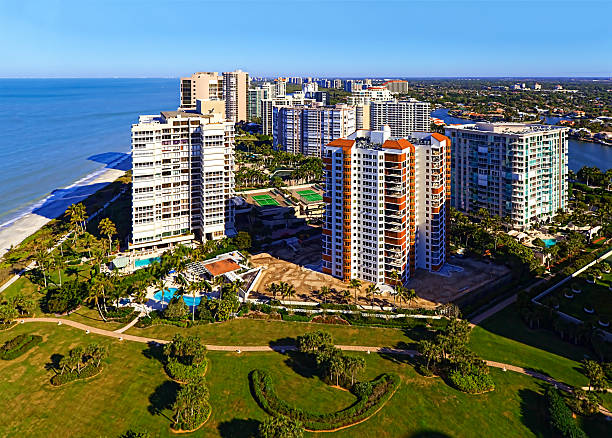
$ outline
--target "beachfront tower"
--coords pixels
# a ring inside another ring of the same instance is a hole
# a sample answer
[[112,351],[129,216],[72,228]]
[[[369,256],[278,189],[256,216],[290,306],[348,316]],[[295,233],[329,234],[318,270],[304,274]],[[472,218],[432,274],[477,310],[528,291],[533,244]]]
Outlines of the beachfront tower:
[[393,284],[393,271],[397,272],[402,282],[406,282],[420,268],[430,271],[439,271],[447,259],[447,224],[449,204],[450,172],[450,140],[442,134],[421,132],[406,138],[392,139],[388,126],[379,131],[360,130],[345,138],[332,141],[325,148],[323,159],[325,171],[325,188],[324,199],[326,206],[322,240],[323,252],[323,272],[346,281],[356,278],[379,284]]
[[220,112],[206,111],[202,115],[196,112],[166,111],[158,115],[144,115],[139,117],[139,123],[132,125],[132,157],[133,161],[132,190],[132,237],[129,245],[130,249],[166,246],[170,244],[189,241],[195,238],[205,241],[234,235],[234,212],[233,208],[234,182],[234,123],[225,120]]
[[249,74],[240,70],[223,73],[223,99],[225,100],[226,114],[227,119],[236,122],[248,120],[248,101],[249,79]]
[[547,220],[554,216],[559,209],[565,209],[567,205],[568,173],[568,128],[556,126],[512,123],[483,123],[453,125],[446,128],[446,135],[450,137],[453,144],[451,168],[452,174],[451,204],[460,211],[474,214],[481,208],[488,210],[490,214],[509,219],[514,226],[521,229],[529,228],[534,222]]

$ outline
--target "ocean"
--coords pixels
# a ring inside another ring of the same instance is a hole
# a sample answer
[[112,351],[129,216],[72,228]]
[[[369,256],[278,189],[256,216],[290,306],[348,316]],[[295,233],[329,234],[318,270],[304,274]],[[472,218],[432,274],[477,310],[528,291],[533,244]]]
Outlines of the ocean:
[[130,124],[136,123],[140,114],[155,114],[162,110],[175,110],[179,104],[179,79],[0,79],[0,210],[0,228],[41,206],[55,191],[92,178],[109,168],[129,168]]

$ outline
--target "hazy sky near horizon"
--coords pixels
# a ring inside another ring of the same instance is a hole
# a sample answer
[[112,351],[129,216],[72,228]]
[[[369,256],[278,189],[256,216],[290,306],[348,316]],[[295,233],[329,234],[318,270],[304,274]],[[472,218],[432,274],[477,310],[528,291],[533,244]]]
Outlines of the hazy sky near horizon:
[[0,0],[0,33],[2,37],[0,77],[177,77],[197,71],[228,71],[239,67],[253,75],[366,76],[612,76],[612,1],[569,0],[395,1],[218,0],[214,1],[199,0]]

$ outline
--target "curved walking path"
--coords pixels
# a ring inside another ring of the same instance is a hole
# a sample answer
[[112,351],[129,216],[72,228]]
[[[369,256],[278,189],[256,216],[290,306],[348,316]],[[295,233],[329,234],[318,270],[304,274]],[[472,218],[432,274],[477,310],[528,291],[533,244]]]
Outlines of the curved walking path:
[[[135,323],[134,321],[121,329],[115,331],[111,331],[90,326],[74,321],[59,318],[47,317],[39,318],[26,318],[18,320],[19,323],[32,323],[39,322],[70,326],[87,332],[118,339],[150,344],[165,344],[171,341],[127,334],[123,334],[120,330],[125,330]],[[571,387],[548,376],[529,369],[516,366],[509,364],[485,360],[487,366],[518,373],[549,383],[564,391],[569,392],[573,391]],[[274,352],[297,351],[296,347],[292,345],[281,346],[272,346],[268,345],[258,346],[236,346],[206,345],[206,348],[211,351],[221,351],[242,353],[243,352]],[[415,350],[401,349],[397,349],[386,347],[376,347],[348,345],[336,345],[337,348],[346,351],[372,352],[377,353],[415,356],[420,354]],[[612,413],[600,405],[600,412],[607,417],[612,418]]]

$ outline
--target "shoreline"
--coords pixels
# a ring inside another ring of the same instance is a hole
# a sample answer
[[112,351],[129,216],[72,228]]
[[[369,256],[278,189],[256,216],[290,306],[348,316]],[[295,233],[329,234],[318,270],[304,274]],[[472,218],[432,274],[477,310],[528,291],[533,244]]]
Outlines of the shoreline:
[[[50,221],[62,215],[71,204],[81,202],[101,189],[105,187],[126,173],[127,171],[105,167],[87,176],[76,181],[68,187],[55,190],[42,200],[31,205],[28,212],[8,221],[0,226],[0,258],[4,256],[12,246],[14,247],[36,232]],[[122,162],[132,157],[127,157]]]

